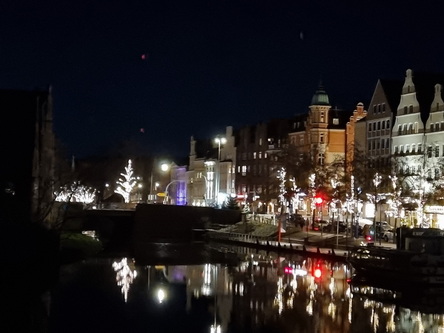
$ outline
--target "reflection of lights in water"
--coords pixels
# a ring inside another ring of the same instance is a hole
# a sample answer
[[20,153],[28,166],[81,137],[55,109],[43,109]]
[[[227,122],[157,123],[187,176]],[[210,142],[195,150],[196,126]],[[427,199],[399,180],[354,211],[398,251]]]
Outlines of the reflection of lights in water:
[[283,284],[283,280],[281,276],[278,278],[277,285],[277,292],[275,297],[274,304],[277,305],[278,309],[278,313],[281,314],[283,310],[283,295],[282,295],[284,287]]
[[245,283],[241,282],[237,285],[236,286],[236,290],[235,290],[238,295],[243,296],[244,294],[244,284]]
[[212,277],[211,275],[212,271],[212,265],[208,264],[205,264],[204,266],[203,277],[203,284],[201,288],[202,294],[206,296],[208,296],[212,294],[213,290],[212,285],[211,287]]
[[334,297],[334,293],[336,288],[335,287],[335,280],[334,278],[330,278],[330,282],[329,286],[330,294],[332,298]]
[[215,325],[211,325],[210,329],[210,333],[221,333],[221,326],[219,325],[213,326]]
[[135,270],[132,271],[129,266],[127,262],[127,258],[123,258],[120,262],[115,262],[111,265],[116,272],[116,281],[118,286],[121,286],[121,291],[124,296],[125,303],[127,300],[127,298],[130,286],[135,278],[137,277],[137,271]]
[[167,295],[165,289],[164,289],[160,287],[158,288],[160,289],[157,289],[156,295],[158,303],[161,304],[162,304],[165,299],[166,299]]
[[327,313],[331,316],[332,320],[335,320],[337,307],[336,307],[335,303],[331,302],[330,302],[327,309]]

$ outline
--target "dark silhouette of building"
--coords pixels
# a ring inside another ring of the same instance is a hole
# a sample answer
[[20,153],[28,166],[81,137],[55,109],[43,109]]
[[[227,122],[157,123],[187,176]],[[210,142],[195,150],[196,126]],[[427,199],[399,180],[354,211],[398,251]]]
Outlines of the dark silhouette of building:
[[2,163],[0,163],[0,178],[2,202],[6,210],[1,213],[8,217],[23,221],[42,222],[48,212],[49,206],[52,201],[54,189],[55,141],[53,130],[53,105],[51,88],[44,90],[0,90],[0,108],[2,123],[0,135]]

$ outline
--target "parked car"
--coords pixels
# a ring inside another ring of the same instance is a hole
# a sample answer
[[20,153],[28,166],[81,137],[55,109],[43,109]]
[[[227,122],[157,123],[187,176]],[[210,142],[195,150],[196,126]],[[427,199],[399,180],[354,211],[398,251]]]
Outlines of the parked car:
[[[339,222],[339,226],[337,221],[336,221],[332,223],[330,222],[323,226],[322,229],[323,232],[334,233],[336,233],[338,230],[340,234],[346,231],[347,227],[346,223],[345,223],[341,221]],[[338,229],[339,227],[339,231]]]
[[315,220],[312,224],[312,230],[317,231],[318,231],[322,230],[323,226],[324,226],[328,224],[328,221],[322,220]]
[[393,240],[395,236],[395,230],[393,229],[387,229],[382,235],[382,240],[387,241],[385,242],[393,241]]

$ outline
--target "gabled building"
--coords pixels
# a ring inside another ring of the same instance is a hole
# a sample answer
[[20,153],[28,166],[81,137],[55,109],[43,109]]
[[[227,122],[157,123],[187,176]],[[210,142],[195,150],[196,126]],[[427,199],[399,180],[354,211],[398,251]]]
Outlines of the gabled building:
[[[395,172],[402,175],[403,188],[415,196],[418,207],[416,219],[417,224],[432,222],[433,226],[440,223],[440,227],[444,227],[444,211],[429,211],[429,215],[423,215],[423,206],[429,196],[433,194],[437,185],[442,183],[444,155],[444,108],[442,87],[444,83],[444,74],[414,73],[411,69],[407,69],[392,133],[392,147]],[[424,216],[427,221],[423,221]],[[427,207],[424,212],[427,213]]]
[[365,138],[366,142],[361,144],[362,152],[372,160],[375,168],[389,166],[392,152],[391,149],[391,141],[392,129],[396,116],[397,108],[399,103],[402,86],[402,81],[396,80],[379,79],[376,86],[369,106],[369,110],[366,119],[366,136]]

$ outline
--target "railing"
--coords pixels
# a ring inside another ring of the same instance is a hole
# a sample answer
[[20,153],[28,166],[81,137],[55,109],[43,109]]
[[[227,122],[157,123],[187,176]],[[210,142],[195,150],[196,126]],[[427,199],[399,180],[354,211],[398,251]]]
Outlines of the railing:
[[250,234],[236,233],[231,232],[209,231],[207,234],[210,239],[216,241],[224,241],[233,242],[248,247],[260,247],[268,250],[273,249],[277,251],[287,251],[296,252],[307,255],[320,256],[330,259],[334,258],[337,260],[346,260],[348,256],[348,251],[335,253],[335,249],[308,245],[298,242],[291,242],[291,240],[279,242],[274,240],[270,240],[269,237],[254,236]]

